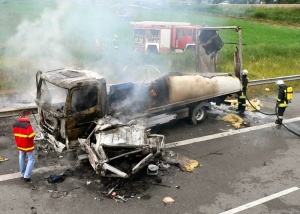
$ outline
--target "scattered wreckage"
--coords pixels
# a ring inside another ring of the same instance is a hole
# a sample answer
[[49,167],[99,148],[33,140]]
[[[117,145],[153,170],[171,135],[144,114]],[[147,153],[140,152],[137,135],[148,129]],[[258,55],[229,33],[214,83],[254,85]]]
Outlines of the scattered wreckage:
[[149,164],[150,161],[153,161],[163,153],[165,137],[163,135],[151,134],[145,129],[145,127],[139,124],[130,124],[125,125],[116,119],[109,117],[101,118],[96,122],[96,126],[90,135],[86,139],[82,138],[78,140],[88,154],[89,160],[96,173],[108,177],[121,177],[126,178],[135,173],[142,168]]
[[[207,110],[211,109],[211,102],[218,104],[223,103],[227,97],[241,90],[240,74],[241,70],[241,39],[239,39],[239,47],[235,53],[235,76],[228,73],[216,73],[216,53],[222,48],[223,43],[217,32],[220,29],[230,29],[240,33],[241,29],[237,26],[227,28],[201,28],[197,34],[197,51],[201,48],[205,50],[206,55],[210,56],[211,65],[202,70],[202,61],[197,62],[199,72],[206,71],[210,73],[187,74],[173,73],[163,76],[151,82],[136,83],[130,82],[110,85],[106,83],[105,78],[94,72],[85,69],[65,68],[43,72],[38,70],[36,77],[37,95],[35,101],[38,108],[39,119],[38,124],[42,131],[44,136],[53,146],[58,153],[66,149],[78,148],[80,144],[88,154],[89,161],[96,172],[103,176],[129,177],[159,156],[164,151],[164,136],[151,134],[147,129],[151,127],[169,122],[176,119],[187,118],[195,125],[206,119]],[[137,123],[131,123],[133,119]],[[122,160],[122,165],[119,160]]]

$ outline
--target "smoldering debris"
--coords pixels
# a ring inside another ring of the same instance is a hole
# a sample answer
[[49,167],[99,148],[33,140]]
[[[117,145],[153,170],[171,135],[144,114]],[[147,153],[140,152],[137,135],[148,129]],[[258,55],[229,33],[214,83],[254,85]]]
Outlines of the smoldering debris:
[[250,122],[248,122],[244,120],[240,117],[234,114],[229,114],[225,115],[222,119],[224,121],[231,122],[231,125],[237,129],[244,127],[248,127],[250,126]]
[[50,183],[58,183],[62,182],[66,179],[66,175],[62,174],[56,175],[58,174],[53,174],[55,175],[50,175],[47,180],[49,184]]
[[231,122],[232,126],[236,128],[237,128],[237,129],[242,127],[243,119],[240,117],[234,114],[229,114],[225,115],[222,119],[224,121]]
[[171,164],[177,166],[183,171],[191,172],[192,171],[197,167],[199,167],[200,163],[196,160],[194,160],[188,157],[181,155],[170,150],[168,151],[166,151],[162,156],[162,160],[169,164]]
[[[263,105],[259,99],[255,98],[256,99],[251,99],[250,102],[247,100],[246,101],[246,110],[249,111],[253,112],[258,111],[260,110]],[[229,99],[231,100],[226,100],[226,102],[230,103],[233,108],[236,109],[238,108],[238,100],[236,99]]]
[[[181,167],[182,171],[192,171],[188,168],[186,168],[186,160],[191,160],[183,156],[170,151],[166,154],[172,154],[166,161],[162,159],[155,162],[151,161],[140,170],[129,178],[103,177],[96,174],[89,162],[77,160],[77,164],[70,168],[59,174],[52,174],[46,178],[46,182],[54,188],[51,192],[51,197],[55,199],[58,198],[62,198],[72,191],[64,188],[76,180],[80,183],[81,188],[86,188],[87,192],[94,191],[97,195],[94,199],[101,201],[107,198],[119,203],[126,203],[126,201],[131,199],[140,200],[147,200],[151,198],[150,190],[154,187],[161,188],[179,188],[179,186],[172,186],[168,181],[173,174],[173,173],[178,172],[178,166]],[[37,151],[48,157],[46,161],[50,162],[54,159],[60,161],[62,159],[53,155],[52,151],[47,147],[39,147],[43,149]],[[68,154],[73,152],[62,153],[63,159],[69,156],[75,159],[77,151],[73,151],[74,154]],[[119,159],[116,164],[123,167],[127,167],[123,159]],[[152,173],[147,173],[149,168]],[[176,160],[171,159],[176,156]],[[76,161],[70,160],[74,163]]]
[[151,161],[158,160],[164,149],[165,136],[150,134],[142,124],[124,124],[114,118],[108,116],[98,120],[96,126],[88,138],[78,138],[82,148],[88,155],[89,160],[96,173],[106,177],[120,177],[127,178],[133,175],[146,166]]
[[8,160],[10,159],[8,158],[6,158],[0,155],[0,163],[3,162],[7,161]]

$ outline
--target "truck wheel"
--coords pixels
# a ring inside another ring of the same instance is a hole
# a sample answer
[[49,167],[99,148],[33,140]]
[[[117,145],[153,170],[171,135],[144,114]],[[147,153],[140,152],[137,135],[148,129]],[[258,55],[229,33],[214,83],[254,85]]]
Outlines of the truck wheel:
[[193,111],[191,115],[191,121],[193,125],[196,125],[202,122],[206,119],[207,115],[207,109],[206,107],[202,105],[198,105]]

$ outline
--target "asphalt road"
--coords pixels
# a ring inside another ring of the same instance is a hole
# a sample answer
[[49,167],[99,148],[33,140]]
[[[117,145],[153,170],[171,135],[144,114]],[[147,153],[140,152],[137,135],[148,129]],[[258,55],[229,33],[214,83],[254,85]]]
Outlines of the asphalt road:
[[[143,175],[132,182],[136,186],[140,185],[142,180],[146,187],[135,194],[124,203],[117,202],[104,196],[100,186],[107,182],[107,179],[102,179],[95,175],[88,164],[79,164],[75,157],[74,153],[70,152],[60,155],[44,149],[37,151],[36,171],[33,175],[31,183],[24,183],[19,176],[17,151],[14,142],[10,127],[16,118],[0,119],[0,155],[10,159],[0,163],[0,184],[1,196],[0,205],[1,209],[0,213],[116,213],[120,214],[151,213],[176,213],[180,214],[217,213],[240,213],[244,214],[261,213],[300,213],[300,154],[300,142],[298,137],[283,127],[274,124],[275,116],[268,116],[255,112],[247,112],[244,119],[250,122],[251,126],[236,130],[230,123],[220,120],[225,114],[233,112],[227,107],[220,106],[213,109],[205,123],[193,127],[185,121],[180,121],[160,127],[154,130],[167,136],[167,149],[199,161],[201,165],[192,172],[184,172],[175,166],[165,169],[161,169],[158,176],[161,180],[160,185],[154,185],[151,176]],[[289,128],[300,134],[300,123],[299,112],[300,94],[295,94],[293,101],[285,112],[286,124]],[[51,175],[66,172],[67,168],[72,172],[63,182],[55,184],[48,183],[47,178]],[[269,113],[274,112],[275,96],[259,99],[263,104],[262,110]],[[172,197],[176,203],[164,204],[162,199],[167,196]]]

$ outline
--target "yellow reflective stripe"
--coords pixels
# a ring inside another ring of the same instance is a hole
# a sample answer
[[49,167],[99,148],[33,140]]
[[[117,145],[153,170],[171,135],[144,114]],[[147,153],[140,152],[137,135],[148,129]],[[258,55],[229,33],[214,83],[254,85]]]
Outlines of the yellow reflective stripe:
[[242,92],[240,96],[238,97],[241,98],[246,98],[244,93]]
[[14,136],[24,138],[31,138],[36,134],[34,133],[33,133],[29,135],[19,134],[14,134]]
[[285,103],[281,103],[277,106],[282,107],[287,107],[289,105]]
[[35,135],[34,131],[33,133],[29,135],[29,138],[31,138]]
[[19,134],[14,134],[14,136],[23,138],[27,138],[28,136],[29,135]]
[[34,146],[33,146],[29,148],[18,147],[18,149],[22,150],[23,151],[27,151],[35,149],[34,148]]

